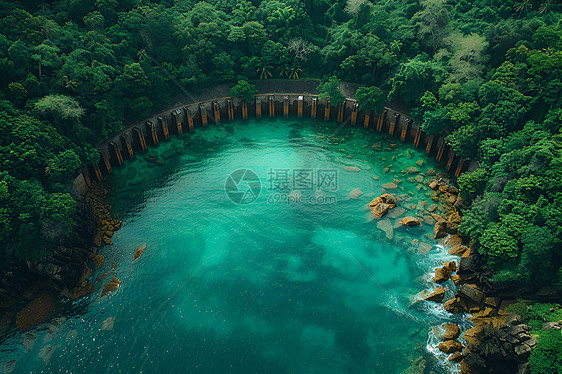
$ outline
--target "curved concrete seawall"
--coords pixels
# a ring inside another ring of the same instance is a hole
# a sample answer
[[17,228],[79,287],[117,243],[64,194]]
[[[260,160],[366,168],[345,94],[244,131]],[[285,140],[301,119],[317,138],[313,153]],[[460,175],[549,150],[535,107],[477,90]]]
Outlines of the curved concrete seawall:
[[[444,136],[427,136],[419,124],[415,124],[410,116],[387,107],[378,113],[371,111],[360,111],[357,102],[352,98],[348,98],[344,103],[331,107],[329,98],[321,101],[310,87],[316,87],[319,81],[283,81],[279,83],[257,85],[260,90],[265,92],[256,94],[253,102],[227,96],[181,105],[152,116],[127,128],[99,145],[100,159],[98,163],[85,166],[75,181],[75,186],[89,186],[92,181],[102,181],[105,175],[111,174],[113,168],[121,165],[125,159],[133,158],[136,153],[143,152],[150,146],[166,140],[172,136],[194,131],[198,128],[215,125],[235,119],[289,117],[305,117],[325,121],[334,121],[346,126],[362,127],[370,131],[388,134],[406,142],[412,143],[417,148],[423,147],[428,155],[434,156],[436,160],[444,165],[449,172],[457,177],[466,170],[473,170],[478,166],[475,161],[457,156],[451,147],[445,144]],[[348,85],[341,88],[347,96],[353,95]],[[291,88],[301,89],[296,92],[289,92]],[[268,88],[277,90],[274,92],[267,92]]]

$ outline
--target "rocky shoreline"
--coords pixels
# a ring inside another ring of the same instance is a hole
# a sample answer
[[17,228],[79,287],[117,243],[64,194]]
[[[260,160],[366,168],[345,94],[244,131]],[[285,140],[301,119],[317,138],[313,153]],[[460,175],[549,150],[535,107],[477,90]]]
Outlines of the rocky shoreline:
[[[444,332],[434,331],[435,335],[443,341],[438,345],[439,350],[449,355],[448,360],[454,362],[460,362],[461,374],[506,373],[528,373],[528,361],[531,351],[536,346],[536,341],[529,333],[532,327],[522,324],[518,316],[509,312],[508,307],[517,301],[510,293],[503,293],[490,282],[491,275],[484,266],[470,239],[459,235],[457,230],[462,219],[460,212],[463,202],[456,187],[450,186],[448,179],[440,178],[431,182],[430,187],[439,194],[439,199],[444,205],[445,214],[440,217],[435,217],[434,236],[436,240],[443,239],[443,243],[450,255],[459,257],[458,264],[454,261],[444,262],[442,267],[436,269],[432,281],[438,284],[442,284],[450,279],[459,287],[454,297],[443,303],[443,309],[451,313],[469,313],[475,326],[463,332],[455,324],[445,324]],[[420,295],[423,300],[439,303],[443,302],[446,289],[438,286],[432,293],[425,292]],[[459,341],[460,336],[466,342],[466,346]]]
[[76,300],[94,292],[94,286],[89,280],[94,269],[103,266],[104,258],[98,251],[102,243],[111,244],[111,237],[114,231],[120,228],[121,222],[110,215],[110,206],[104,201],[108,191],[99,185],[91,185],[85,197],[77,197],[76,223],[67,239],[60,243],[42,260],[22,262],[14,258],[0,270],[0,334],[4,333],[14,325],[22,331],[26,331],[46,321],[56,309],[57,300],[61,297]]

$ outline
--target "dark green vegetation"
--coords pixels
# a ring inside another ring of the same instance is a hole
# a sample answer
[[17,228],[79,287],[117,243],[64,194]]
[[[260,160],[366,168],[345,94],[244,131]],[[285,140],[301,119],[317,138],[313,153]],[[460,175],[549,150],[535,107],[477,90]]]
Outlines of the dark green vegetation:
[[[429,134],[448,133],[447,140],[459,155],[478,158],[482,168],[458,180],[466,203],[461,232],[473,237],[475,246],[496,274],[494,281],[534,290],[550,284],[562,289],[562,143],[562,26],[559,0],[474,0],[337,1],[319,0],[277,0],[261,1],[212,0],[201,2],[186,0],[116,0],[0,1],[0,249],[3,258],[12,255],[24,260],[38,258],[70,231],[74,203],[69,194],[69,184],[79,167],[97,160],[95,144],[170,102],[172,92],[190,92],[220,83],[275,78],[323,77],[322,96],[330,96],[334,106],[344,99],[337,87],[337,79],[365,85],[356,95],[363,110],[378,110],[386,100],[407,104]],[[230,93],[251,100],[254,91],[251,84],[240,82]]]

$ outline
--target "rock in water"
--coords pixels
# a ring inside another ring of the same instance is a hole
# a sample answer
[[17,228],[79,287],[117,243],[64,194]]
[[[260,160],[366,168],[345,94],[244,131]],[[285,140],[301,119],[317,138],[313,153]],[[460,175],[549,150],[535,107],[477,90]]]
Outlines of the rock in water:
[[363,193],[360,189],[356,188],[357,189],[352,190],[349,195],[350,198],[355,199],[359,198]]
[[410,174],[418,174],[420,172],[418,168],[413,166],[406,168],[403,172],[403,173]]
[[109,331],[113,329],[115,321],[115,317],[109,317],[103,321],[102,324],[101,329],[99,330],[105,331]]
[[383,219],[378,222],[377,223],[377,227],[385,232],[387,239],[392,240],[394,235],[393,234],[393,228],[390,220],[388,219]]
[[136,249],[133,257],[134,259],[135,260],[139,258],[143,253],[146,248],[147,244],[145,243],[143,244],[137,248]]
[[106,296],[107,293],[113,291],[117,289],[120,283],[120,281],[118,278],[114,277],[113,277],[111,281],[109,283],[105,285],[103,289],[100,297],[102,297]]
[[409,216],[410,217],[406,217],[400,220],[400,224],[403,225],[411,227],[421,225],[421,223],[419,219]]
[[104,256],[100,254],[94,256],[92,260],[93,263],[95,268],[98,269],[103,266],[104,260]]
[[48,345],[43,346],[40,351],[39,353],[39,357],[43,359],[44,363],[47,364],[49,363],[52,356],[57,348],[60,347],[60,343],[59,345],[52,346],[54,345],[46,344]]
[[386,183],[382,185],[383,188],[388,189],[396,189],[398,188],[397,184],[396,184],[392,182],[388,183]]
[[448,340],[444,342],[443,342],[438,345],[439,350],[440,350],[445,353],[448,354],[456,352],[461,352],[464,347],[461,343],[453,340]]
[[55,318],[52,320],[47,332],[47,333],[44,337],[44,338],[43,342],[46,343],[55,338],[57,335],[61,325],[66,321],[66,318],[62,317],[58,317],[60,318]]
[[432,247],[432,245],[424,242],[422,242],[419,247],[418,252],[423,255],[425,255],[431,251]]
[[353,166],[344,166],[344,170],[351,172],[359,172],[361,169],[359,167]]
[[457,339],[460,335],[460,327],[452,323],[447,323],[442,327],[446,330],[445,331],[442,336],[443,340],[453,340]]
[[36,341],[37,335],[36,333],[30,333],[32,332],[25,334],[23,337],[23,345],[26,352],[27,352],[33,349],[34,346]]
[[52,312],[54,309],[54,303],[52,297],[48,294],[42,294],[35,299],[16,314],[16,324],[20,329],[22,331],[26,331],[44,322]]
[[443,287],[437,287],[430,295],[424,298],[424,300],[439,303],[441,303],[444,297],[446,289]]

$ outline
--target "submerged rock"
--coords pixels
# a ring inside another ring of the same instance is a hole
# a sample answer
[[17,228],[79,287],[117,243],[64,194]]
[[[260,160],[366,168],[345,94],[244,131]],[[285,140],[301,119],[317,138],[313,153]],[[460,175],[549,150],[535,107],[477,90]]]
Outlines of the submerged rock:
[[103,321],[100,330],[104,331],[108,331],[113,330],[114,325],[115,321],[115,317],[109,317]]
[[398,188],[397,184],[396,184],[392,182],[388,182],[390,183],[386,183],[382,185],[383,188],[388,189],[396,189]]
[[147,244],[145,243],[144,242],[141,246],[137,247],[134,253],[133,258],[135,260],[139,258],[142,255],[146,248]]
[[41,294],[24,308],[16,314],[16,324],[21,331],[26,331],[46,321],[48,317],[54,309],[54,301],[50,294]]
[[392,240],[394,235],[393,230],[393,228],[390,220],[388,219],[384,219],[377,222],[377,227],[383,231],[385,232],[387,239]]
[[107,293],[111,292],[115,290],[119,287],[120,281],[118,278],[114,277],[113,277],[111,281],[103,287],[103,289],[100,297],[103,297],[107,295]]
[[363,193],[360,189],[356,188],[357,189],[352,190],[349,195],[350,198],[355,199],[359,198]]
[[26,333],[23,337],[23,345],[26,352],[27,352],[33,349],[34,346],[37,338],[37,334],[35,333],[29,332],[31,333]]
[[95,268],[98,269],[103,266],[104,260],[104,256],[100,254],[94,256],[92,260],[93,263]]
[[353,166],[344,166],[344,170],[351,172],[359,172],[361,169],[359,167]]
[[56,349],[60,347],[60,344],[54,346],[49,344],[48,344],[44,346],[43,346],[40,351],[39,353],[39,357],[43,359],[44,363],[47,364],[51,361],[50,360]]

